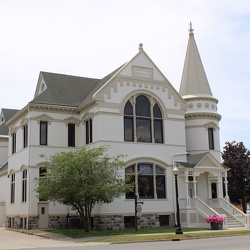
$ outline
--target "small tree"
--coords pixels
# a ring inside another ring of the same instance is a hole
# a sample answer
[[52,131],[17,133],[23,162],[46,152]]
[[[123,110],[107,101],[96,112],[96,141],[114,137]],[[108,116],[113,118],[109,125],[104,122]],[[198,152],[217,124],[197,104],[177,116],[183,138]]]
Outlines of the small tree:
[[91,213],[94,206],[99,203],[109,203],[113,201],[113,199],[119,197],[127,191],[131,189],[131,185],[126,184],[124,179],[119,176],[119,170],[125,163],[120,159],[124,156],[120,155],[112,158],[106,155],[104,155],[107,150],[107,146],[101,146],[101,147],[90,149],[84,147],[79,150],[71,152],[64,152],[58,153],[50,157],[50,160],[46,162],[47,173],[42,178],[36,179],[37,185],[36,190],[40,199],[57,201],[63,204],[68,205],[78,212],[84,223],[84,229],[87,233],[90,229],[91,221]]
[[222,156],[224,165],[225,165],[231,169],[228,173],[228,190],[231,202],[238,203],[240,199],[241,200],[244,212],[246,212],[246,201],[248,201],[250,197],[250,151],[247,150],[243,144],[243,142],[237,142],[233,141],[232,143],[226,141]]

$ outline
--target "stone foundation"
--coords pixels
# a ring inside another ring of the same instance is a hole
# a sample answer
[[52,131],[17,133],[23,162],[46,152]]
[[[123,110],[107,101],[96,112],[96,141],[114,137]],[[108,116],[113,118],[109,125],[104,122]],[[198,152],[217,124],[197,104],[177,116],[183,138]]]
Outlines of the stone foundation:
[[57,228],[55,229],[62,228],[67,228],[68,223],[67,220],[68,219],[67,215],[62,215],[64,216],[49,216],[49,228]]
[[[93,230],[125,230],[124,215],[105,215],[103,216],[93,216]],[[28,229],[38,229],[38,220],[39,222],[38,216],[30,216],[29,218],[17,216],[12,217],[6,217],[6,227],[21,229],[27,229],[27,219],[28,221]],[[138,228],[160,228],[159,215],[157,214],[142,214],[142,216],[138,218]],[[57,229],[62,228],[68,228],[69,224],[68,215],[50,215],[49,218],[49,222],[48,227]],[[169,225],[174,227],[174,214],[169,215]],[[70,216],[71,219],[74,218],[76,219],[80,217],[76,216]]]
[[94,216],[93,224],[94,230],[123,230],[124,228],[124,217],[121,215],[112,215],[108,216]]
[[139,219],[138,224],[138,228],[159,228],[160,226],[159,219],[159,215],[157,214],[143,214]]

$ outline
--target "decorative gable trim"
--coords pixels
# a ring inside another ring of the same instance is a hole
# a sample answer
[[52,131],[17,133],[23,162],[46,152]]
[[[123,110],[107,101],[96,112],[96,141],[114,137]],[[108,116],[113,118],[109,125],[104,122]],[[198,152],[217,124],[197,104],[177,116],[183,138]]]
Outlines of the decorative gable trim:
[[12,126],[9,130],[10,134],[15,133],[17,131],[17,127],[16,126]]
[[82,116],[81,120],[84,122],[87,120],[92,118],[94,114],[93,112],[87,112]]
[[29,121],[30,120],[26,117],[25,117],[21,120],[21,124],[20,122],[21,126],[25,126]]
[[207,131],[209,128],[213,128],[215,131],[218,127],[216,126],[218,125],[213,122],[211,122],[204,124],[204,125]]
[[38,121],[38,123],[41,121],[45,121],[49,122],[50,125],[52,123],[50,122],[54,119],[52,117],[46,114],[41,114],[43,115],[40,115],[34,118]]
[[73,116],[70,117],[69,117],[65,119],[64,120],[67,126],[70,122],[70,124],[76,124],[78,127],[81,122],[82,121],[77,118]]
[[22,171],[29,168],[28,167],[28,166],[24,164],[22,164],[20,168],[20,171]]

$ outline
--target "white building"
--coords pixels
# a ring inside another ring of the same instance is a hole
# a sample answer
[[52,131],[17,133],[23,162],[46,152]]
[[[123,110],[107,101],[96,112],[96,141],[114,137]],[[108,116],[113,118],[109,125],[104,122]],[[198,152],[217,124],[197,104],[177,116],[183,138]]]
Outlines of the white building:
[[[221,116],[217,112],[217,100],[212,94],[197,48],[192,27],[190,27],[189,38],[180,91],[176,91],[168,80],[145,52],[141,43],[139,47],[139,52],[129,61],[102,79],[96,79],[43,72],[40,72],[34,99],[7,121],[1,122],[9,127],[8,158],[6,148],[1,148],[0,191],[0,204],[3,208],[0,212],[0,221],[6,221],[7,227],[28,228],[66,227],[67,215],[74,216],[75,212],[71,211],[69,207],[56,203],[39,201],[35,190],[34,178],[42,174],[43,170],[42,153],[49,157],[57,152],[74,150],[83,146],[97,147],[105,144],[110,146],[109,155],[124,154],[126,163],[124,175],[130,175],[135,181],[135,189],[143,203],[142,214],[139,221],[139,227],[148,227],[171,226],[175,224],[175,181],[173,175],[173,165],[177,165],[179,170],[178,180],[181,223],[183,227],[209,227],[204,218],[212,214],[226,214],[225,226],[230,226],[229,219],[232,214],[241,226],[246,224],[244,214],[239,214],[229,202],[227,190],[227,169],[221,164],[220,149],[219,123]],[[129,193],[109,204],[96,205],[92,214],[94,227],[104,229],[120,229],[130,226],[134,215],[134,193]],[[1,135],[0,142],[6,140],[6,135]]]

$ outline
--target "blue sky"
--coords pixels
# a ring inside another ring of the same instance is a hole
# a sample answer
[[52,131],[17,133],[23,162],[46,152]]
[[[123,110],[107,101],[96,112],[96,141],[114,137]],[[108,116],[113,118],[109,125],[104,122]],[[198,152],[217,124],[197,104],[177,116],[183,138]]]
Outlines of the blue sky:
[[243,141],[245,146],[250,149],[250,44],[250,1],[246,0],[132,0],[46,0],[39,1],[25,0],[0,0],[0,32],[1,36],[0,57],[1,66],[0,71],[0,108],[11,108],[20,109],[33,99],[39,72],[44,71],[89,77],[101,78],[132,58],[137,53],[139,43],[143,42],[145,51],[177,90],[179,89],[188,38],[188,22],[192,22],[196,41],[214,97],[219,100],[218,111],[222,116],[220,124],[221,150],[226,141]]

